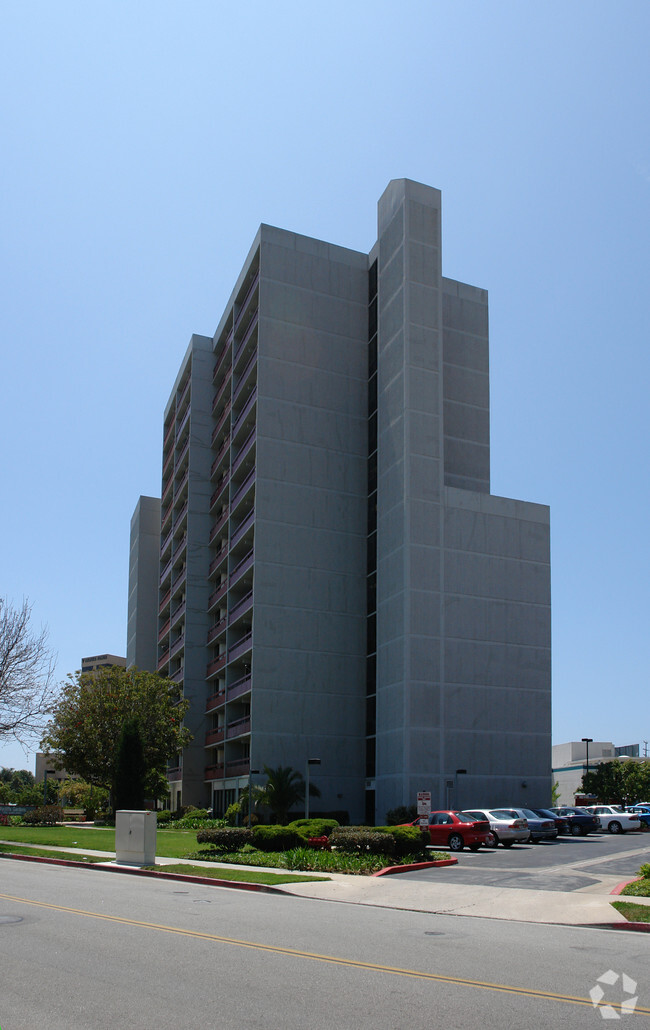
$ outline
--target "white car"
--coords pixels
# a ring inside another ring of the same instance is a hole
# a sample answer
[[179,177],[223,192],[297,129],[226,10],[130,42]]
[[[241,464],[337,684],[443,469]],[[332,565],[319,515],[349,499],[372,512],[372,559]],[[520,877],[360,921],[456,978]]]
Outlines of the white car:
[[629,830],[639,830],[641,825],[639,816],[625,811],[621,806],[611,805],[595,805],[591,806],[582,806],[587,811],[599,817],[602,829],[606,829],[611,833],[615,834],[627,832]]

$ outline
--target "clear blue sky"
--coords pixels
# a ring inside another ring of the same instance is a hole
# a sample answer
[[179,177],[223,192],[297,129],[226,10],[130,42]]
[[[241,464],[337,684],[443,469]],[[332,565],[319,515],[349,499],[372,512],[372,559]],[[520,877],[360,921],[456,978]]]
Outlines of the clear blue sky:
[[[647,686],[649,603],[648,463],[650,120],[650,3],[551,0],[545,3],[384,0],[226,4],[215,1],[4,2],[0,2],[1,405],[2,461],[0,592],[18,605],[25,595],[33,602],[35,626],[48,625],[61,679],[88,653],[125,653],[129,524],[139,494],[159,495],[163,410],[191,332],[212,335],[258,225],[262,221],[365,251],[375,240],[376,201],[390,179],[407,176],[443,189],[444,274],[489,289],[491,327],[492,493],[551,504],[552,523],[554,743],[587,736],[626,744],[650,738]],[[33,767],[19,748],[0,747],[0,764]]]

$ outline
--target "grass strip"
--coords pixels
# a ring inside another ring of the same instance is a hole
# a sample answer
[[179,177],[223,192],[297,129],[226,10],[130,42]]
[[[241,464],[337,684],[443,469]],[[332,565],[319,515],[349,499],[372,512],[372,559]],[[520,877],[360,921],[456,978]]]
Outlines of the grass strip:
[[185,864],[175,864],[173,865],[161,865],[145,867],[164,873],[168,872],[233,881],[259,883],[265,885],[278,885],[292,883],[318,881],[328,881],[330,877],[325,877],[296,874],[279,874],[257,870],[210,868]]
[[0,844],[0,854],[21,854],[38,857],[54,858],[72,861],[80,861],[90,863],[97,863],[106,861],[106,859],[98,856],[92,856],[81,854],[72,854],[68,852],[63,852],[10,844]]
[[629,884],[621,890],[621,895],[643,897],[650,897],[650,878],[644,877],[644,878]]
[[646,923],[650,922],[650,906],[636,904],[629,902],[612,902],[613,907],[619,912],[624,915],[627,920],[633,922],[641,922]]

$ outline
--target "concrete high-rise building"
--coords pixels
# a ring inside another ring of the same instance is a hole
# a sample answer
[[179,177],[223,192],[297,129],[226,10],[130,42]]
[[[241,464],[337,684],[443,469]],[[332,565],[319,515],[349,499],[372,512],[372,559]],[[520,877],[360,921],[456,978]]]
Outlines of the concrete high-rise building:
[[433,805],[549,804],[551,783],[549,511],[545,506],[491,495],[487,291],[441,276],[440,191],[408,180],[394,180],[379,201],[377,241],[368,255],[262,224],[213,337],[192,337],[164,414],[158,668],[180,684],[191,705],[187,721],[195,740],[168,772],[172,804],[210,804],[221,813],[262,766],[289,765],[304,773],[307,759],[321,759],[311,777],[321,790],[319,811],[347,811],[354,822],[383,820],[388,808],[414,801],[418,790],[431,790]]
[[131,520],[130,541],[128,614],[126,665],[155,672],[157,665],[158,601],[160,546],[161,506],[160,498],[140,496]]

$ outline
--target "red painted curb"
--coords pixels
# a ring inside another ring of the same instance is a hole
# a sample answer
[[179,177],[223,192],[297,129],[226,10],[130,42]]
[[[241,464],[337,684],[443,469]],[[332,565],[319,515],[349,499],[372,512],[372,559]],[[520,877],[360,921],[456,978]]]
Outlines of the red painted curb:
[[428,862],[416,863],[405,865],[386,867],[372,874],[373,877],[398,873],[412,871],[434,867],[450,866],[458,863],[458,858],[449,858],[451,859],[437,860]]
[[96,863],[86,863],[73,860],[51,859],[39,856],[18,855],[3,853],[0,857],[15,860],[56,865],[84,869],[93,869],[110,873],[117,873],[195,883],[211,886],[232,887],[242,890],[286,894],[280,887],[234,880],[221,880],[217,878],[193,876],[187,874],[171,873],[120,866],[109,866]]
[[634,877],[636,878],[619,883],[615,888],[610,891],[610,895],[619,895],[626,886],[632,883],[638,882],[639,880],[644,879],[641,877]]

